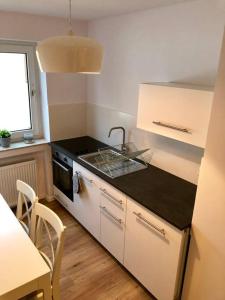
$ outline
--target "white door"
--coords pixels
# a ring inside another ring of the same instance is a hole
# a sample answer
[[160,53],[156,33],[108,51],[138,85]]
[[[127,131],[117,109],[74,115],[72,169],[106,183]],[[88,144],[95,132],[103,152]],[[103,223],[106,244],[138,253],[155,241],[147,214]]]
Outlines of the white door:
[[145,130],[151,132],[177,140],[200,147],[204,148],[205,146],[210,115],[213,96],[213,90],[202,87],[179,84],[141,84],[140,88],[138,110],[137,123],[137,127]]
[[99,240],[100,236],[100,207],[99,191],[97,183],[97,178],[90,172],[78,164],[74,162],[74,173],[78,172],[81,183],[81,190],[78,194],[74,192],[74,214],[77,219],[95,238]]
[[125,242],[124,265],[158,300],[171,300],[176,299],[176,295],[179,277],[180,264],[182,259],[182,252],[184,239],[184,233],[171,226],[141,206],[128,199],[127,202],[127,212],[126,225]]

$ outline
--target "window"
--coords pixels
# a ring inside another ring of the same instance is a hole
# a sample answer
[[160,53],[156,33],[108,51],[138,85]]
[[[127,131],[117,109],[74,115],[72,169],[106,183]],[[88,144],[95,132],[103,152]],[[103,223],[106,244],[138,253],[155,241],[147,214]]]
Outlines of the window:
[[35,53],[35,44],[7,42],[1,41],[0,44],[0,109],[1,113],[0,120],[0,129],[6,129],[12,131],[12,138],[17,139],[21,139],[25,131],[33,132],[34,136],[40,136],[41,133],[40,128],[40,105],[38,105],[38,80],[37,65]]

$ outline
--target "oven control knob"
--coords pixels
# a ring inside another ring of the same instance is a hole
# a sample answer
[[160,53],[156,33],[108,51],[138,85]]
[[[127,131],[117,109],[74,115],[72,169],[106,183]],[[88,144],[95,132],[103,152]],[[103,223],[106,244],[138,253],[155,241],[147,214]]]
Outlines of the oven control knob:
[[64,158],[64,161],[67,162],[68,161],[67,158]]

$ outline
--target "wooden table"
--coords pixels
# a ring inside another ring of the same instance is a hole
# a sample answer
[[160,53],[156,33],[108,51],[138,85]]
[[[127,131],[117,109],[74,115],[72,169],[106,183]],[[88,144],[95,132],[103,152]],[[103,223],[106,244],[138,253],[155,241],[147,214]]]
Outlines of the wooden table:
[[0,300],[15,300],[32,292],[40,289],[44,290],[45,300],[51,300],[50,270],[34,245],[28,236],[25,232],[1,194],[0,195]]

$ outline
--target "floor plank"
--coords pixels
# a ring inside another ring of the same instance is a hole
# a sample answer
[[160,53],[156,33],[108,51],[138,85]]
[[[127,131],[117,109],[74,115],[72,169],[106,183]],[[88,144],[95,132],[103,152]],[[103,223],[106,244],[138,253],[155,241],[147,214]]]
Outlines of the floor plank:
[[151,300],[155,299],[102,247],[60,204],[56,201],[46,204],[57,213],[67,228],[63,258],[62,262],[61,277],[61,294],[62,300],[136,300]]

